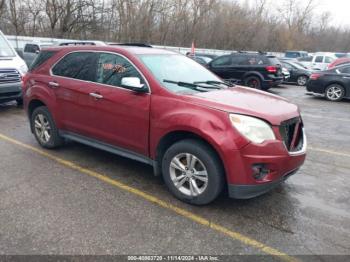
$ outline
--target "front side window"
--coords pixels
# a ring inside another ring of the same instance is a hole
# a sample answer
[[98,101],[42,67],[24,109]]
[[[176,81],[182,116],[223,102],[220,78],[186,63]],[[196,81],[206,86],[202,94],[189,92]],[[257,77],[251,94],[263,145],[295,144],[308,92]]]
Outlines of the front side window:
[[322,63],[323,61],[323,56],[317,56],[315,60],[316,63]]
[[53,75],[88,81],[96,81],[96,69],[98,54],[91,52],[75,52],[67,55],[55,65],[52,71]]
[[233,55],[232,58],[232,64],[235,65],[249,65],[249,57],[244,55]]
[[231,55],[227,55],[229,56],[225,56],[218,58],[212,62],[212,66],[214,67],[227,66],[231,65]]
[[176,82],[182,82],[191,83],[207,81],[223,81],[211,72],[199,64],[191,59],[182,55],[174,54],[153,54],[151,55],[141,55],[139,56],[144,65],[148,68],[161,85],[167,89],[176,93],[193,92],[199,92],[184,87],[178,86],[177,84],[167,83],[163,80],[170,80]]
[[121,80],[122,82],[122,78],[131,77],[136,77],[141,80],[141,84],[145,84],[144,79],[134,66],[125,58],[115,54],[107,53],[101,53],[99,56],[97,68],[97,77],[96,81],[99,83],[118,87],[122,87]]

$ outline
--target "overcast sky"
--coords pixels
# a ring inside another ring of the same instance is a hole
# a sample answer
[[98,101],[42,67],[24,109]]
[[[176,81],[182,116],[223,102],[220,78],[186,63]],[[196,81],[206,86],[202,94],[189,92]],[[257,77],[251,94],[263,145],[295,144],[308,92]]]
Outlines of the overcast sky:
[[[331,13],[332,23],[334,25],[339,25],[350,26],[350,0],[318,0],[319,4],[318,6],[317,4],[317,8],[315,11],[316,14],[320,14],[327,11]],[[272,0],[268,0],[271,7],[275,9],[277,3],[282,2],[280,1]],[[248,0],[237,0],[240,2],[245,2]],[[256,1],[254,0],[249,0],[247,1],[253,3]],[[302,0],[302,2],[307,2],[304,0]]]

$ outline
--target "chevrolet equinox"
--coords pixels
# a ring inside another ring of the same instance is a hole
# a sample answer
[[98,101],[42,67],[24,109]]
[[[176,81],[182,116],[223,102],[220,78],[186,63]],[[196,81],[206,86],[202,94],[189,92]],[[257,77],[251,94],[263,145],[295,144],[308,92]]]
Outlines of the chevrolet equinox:
[[68,47],[50,47],[42,51],[33,64],[23,83],[24,105],[30,121],[31,130],[40,145],[45,148],[52,149],[62,145],[65,140],[71,140],[151,165],[156,175],[162,175],[166,185],[173,195],[183,201],[197,205],[210,204],[226,187],[230,197],[240,199],[252,198],[267,192],[281,183],[296,172],[304,162],[306,153],[306,139],[302,120],[297,106],[280,97],[260,91],[238,86],[231,85],[191,59],[179,54],[168,51],[144,47],[88,46]]

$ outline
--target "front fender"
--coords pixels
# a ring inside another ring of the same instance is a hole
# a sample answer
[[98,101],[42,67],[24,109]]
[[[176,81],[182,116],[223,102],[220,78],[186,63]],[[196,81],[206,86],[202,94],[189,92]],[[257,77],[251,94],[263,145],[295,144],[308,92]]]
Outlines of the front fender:
[[238,133],[232,126],[227,112],[222,111],[207,107],[192,104],[181,101],[181,106],[178,102],[170,100],[162,103],[161,110],[158,108],[156,112],[152,112],[150,134],[150,154],[153,159],[155,159],[158,145],[163,137],[170,133],[178,131],[192,133],[206,141],[222,156],[228,151],[232,151],[237,150],[250,143]]

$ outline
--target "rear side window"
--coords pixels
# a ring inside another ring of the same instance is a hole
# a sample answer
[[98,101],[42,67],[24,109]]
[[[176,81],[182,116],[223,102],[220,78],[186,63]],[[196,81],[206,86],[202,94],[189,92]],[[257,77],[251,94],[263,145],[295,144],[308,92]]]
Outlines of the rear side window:
[[88,81],[96,81],[96,67],[98,58],[98,54],[91,52],[75,52],[65,56],[65,57],[56,64],[52,70],[53,75]]
[[212,66],[214,67],[227,66],[231,65],[231,55],[227,56],[223,56],[216,59],[212,62]]
[[43,64],[49,59],[57,52],[54,51],[42,51],[36,58],[31,65],[29,69],[29,71],[35,70],[36,69]]

